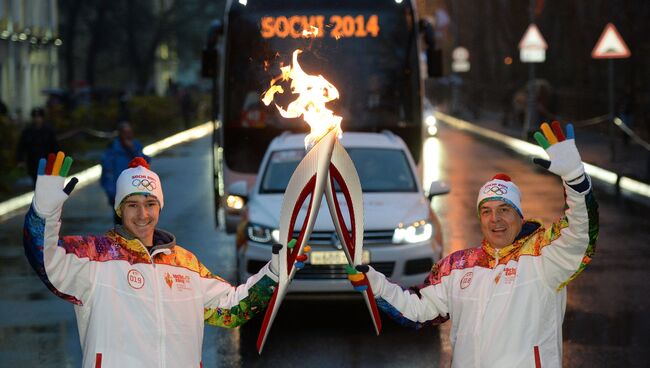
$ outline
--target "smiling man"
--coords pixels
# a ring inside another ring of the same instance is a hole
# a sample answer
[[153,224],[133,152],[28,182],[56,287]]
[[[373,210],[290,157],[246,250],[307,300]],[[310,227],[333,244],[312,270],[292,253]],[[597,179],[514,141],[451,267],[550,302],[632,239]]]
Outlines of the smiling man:
[[28,260],[39,276],[54,294],[74,304],[83,354],[83,367],[200,367],[204,323],[231,328],[242,324],[265,309],[277,283],[277,255],[280,247],[274,246],[272,260],[242,285],[235,287],[210,272],[192,253],[176,244],[174,235],[156,227],[164,202],[162,184],[157,174],[149,169],[147,162],[141,158],[134,159],[118,178],[114,209],[124,222],[102,236],[59,236],[60,220],[63,204],[76,184],[76,177],[64,188],[63,184],[72,160],[59,152],[58,156],[50,155],[47,162],[41,160],[33,203],[26,216],[24,228],[24,245]]
[[497,174],[480,188],[477,198],[477,208],[483,240],[480,246],[454,252],[434,265],[423,285],[406,290],[388,281],[384,275],[367,266],[357,266],[357,270],[365,274],[366,278],[357,273],[348,277],[359,291],[368,283],[372,286],[379,308],[403,325],[419,328],[426,324],[439,323],[451,319],[450,339],[453,350],[452,367],[562,367],[562,326],[566,302],[566,285],[586,267],[594,253],[598,230],[598,217],[597,206],[592,193],[590,179],[586,174],[575,143],[572,126],[568,124],[566,138],[558,123],[554,122],[552,131],[548,124],[542,124],[543,135],[538,132],[535,137],[548,154],[550,161],[535,158],[535,162],[561,178],[565,189],[566,206],[565,215],[546,229],[538,220],[524,220],[519,189],[506,174]]

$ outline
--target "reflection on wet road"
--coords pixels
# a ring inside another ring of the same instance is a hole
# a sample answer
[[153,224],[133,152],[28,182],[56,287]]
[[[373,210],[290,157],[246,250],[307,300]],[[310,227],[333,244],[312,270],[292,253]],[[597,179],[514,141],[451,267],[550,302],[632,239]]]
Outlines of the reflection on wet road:
[[[448,325],[415,331],[400,328],[383,316],[384,330],[381,336],[375,336],[362,300],[354,296],[343,298],[290,298],[282,306],[262,356],[257,355],[254,348],[261,317],[242,328],[233,330],[206,327],[203,352],[204,367],[270,366],[351,367],[389,366],[449,366]],[[569,286],[569,295],[564,327],[564,365],[570,367],[647,366],[650,356],[643,341],[650,341],[650,287],[647,283],[650,236],[650,221],[647,208],[610,195],[605,188],[597,188],[596,194],[600,205],[601,229],[596,256],[585,272]],[[478,245],[481,238],[475,210],[476,192],[482,183],[498,172],[506,172],[516,181],[523,193],[522,205],[526,216],[539,218],[548,224],[562,214],[563,195],[559,179],[536,169],[530,162],[490,143],[444,127],[438,136],[424,144],[428,157],[423,169],[425,187],[434,179],[448,180],[452,188],[451,194],[433,200],[444,227],[446,252]],[[78,367],[81,355],[72,306],[52,296],[34,275],[23,255],[21,234],[22,218],[16,217],[0,224],[0,305],[2,312],[0,323],[0,366]],[[182,146],[154,159],[153,168],[162,178],[166,196],[160,226],[173,232],[181,245],[192,251],[214,272],[229,280],[235,280],[235,263],[234,238],[214,229],[212,204],[209,137]],[[66,234],[101,233],[111,226],[111,211],[99,186],[93,185],[75,192],[65,207],[62,232]]]

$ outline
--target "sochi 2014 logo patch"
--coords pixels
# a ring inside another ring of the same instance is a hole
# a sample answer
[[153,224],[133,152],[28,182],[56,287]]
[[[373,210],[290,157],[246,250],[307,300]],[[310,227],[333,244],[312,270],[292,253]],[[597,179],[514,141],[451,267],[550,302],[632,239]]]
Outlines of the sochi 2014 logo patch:
[[175,285],[176,290],[180,291],[189,290],[193,290],[190,282],[191,280],[190,276],[185,275],[181,274],[172,274],[167,272],[164,276],[165,282],[170,289]]
[[130,286],[135,289],[140,289],[144,286],[145,282],[145,280],[143,276],[139,271],[135,269],[132,269],[128,271],[127,276],[127,280]]
[[472,280],[473,276],[473,272],[467,272],[462,278],[460,282],[460,288],[463,289],[467,288],[470,284]]

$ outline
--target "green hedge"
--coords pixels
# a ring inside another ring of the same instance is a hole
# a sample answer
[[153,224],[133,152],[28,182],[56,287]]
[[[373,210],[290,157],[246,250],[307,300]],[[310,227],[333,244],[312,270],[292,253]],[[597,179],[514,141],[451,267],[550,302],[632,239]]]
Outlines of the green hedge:
[[[129,117],[137,138],[145,145],[161,138],[185,129],[179,105],[178,100],[172,97],[150,96],[134,96],[128,101]],[[112,99],[108,101],[79,107],[70,112],[64,110],[62,106],[55,106],[48,108],[47,115],[48,120],[58,135],[83,128],[87,128],[104,132],[113,132],[117,125],[120,112],[120,107],[118,99]],[[16,194],[11,190],[23,190],[14,186],[17,179],[26,175],[25,171],[16,167],[15,162],[16,145],[21,131],[24,126],[15,124],[6,117],[0,115],[0,135],[2,142],[0,149],[0,169],[3,174],[0,177],[0,199],[5,199]],[[75,171],[96,164],[101,153],[110,142],[110,138],[100,138],[82,133],[59,141],[60,148],[68,154],[75,158]],[[201,113],[196,110],[203,96],[195,96],[191,125],[196,125],[196,118],[202,118]]]
[[142,135],[156,138],[169,135],[169,133],[178,131],[183,129],[183,124],[180,109],[176,100],[170,97],[146,96],[136,96],[129,101],[130,121],[138,137]]
[[2,145],[0,145],[0,172],[2,173],[0,176],[0,192],[5,192],[11,190],[11,183],[16,177],[15,173],[16,169],[15,162],[15,155],[19,132],[16,125],[5,116],[0,116],[0,137],[2,137]]

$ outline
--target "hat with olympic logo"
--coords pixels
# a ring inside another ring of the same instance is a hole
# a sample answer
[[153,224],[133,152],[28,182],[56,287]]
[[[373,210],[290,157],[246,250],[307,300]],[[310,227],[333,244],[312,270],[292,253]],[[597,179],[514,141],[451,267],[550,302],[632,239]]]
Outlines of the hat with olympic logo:
[[156,173],[150,170],[150,166],[144,158],[140,157],[136,157],[129,163],[129,167],[123,171],[117,179],[115,201],[114,208],[119,216],[119,208],[123,200],[127,197],[134,194],[149,195],[154,196],[158,201],[162,210],[164,203],[162,187],[159,177]]
[[509,176],[500,172],[483,185],[479,191],[477,199],[477,209],[479,209],[482,204],[488,201],[499,200],[504,202],[514,208],[522,219],[523,217],[523,213],[521,209],[521,196],[520,191],[516,184],[514,184]]

